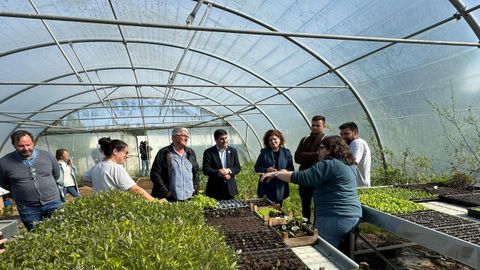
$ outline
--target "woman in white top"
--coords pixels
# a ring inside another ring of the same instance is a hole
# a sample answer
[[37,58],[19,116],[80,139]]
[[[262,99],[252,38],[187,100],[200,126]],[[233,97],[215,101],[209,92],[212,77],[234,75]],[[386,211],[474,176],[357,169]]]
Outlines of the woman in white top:
[[57,185],[59,188],[62,201],[65,202],[65,196],[69,193],[74,197],[80,197],[76,176],[76,170],[71,161],[69,157],[69,153],[67,149],[56,149],[56,159],[58,160],[60,169],[60,176],[57,181]]
[[135,183],[135,182],[129,175],[123,166],[128,157],[128,145],[124,142],[117,139],[112,140],[109,138],[105,137],[98,140],[98,142],[105,157],[103,161],[98,163],[83,175],[84,180],[92,183],[94,191],[105,191],[118,189],[126,191],[131,191],[142,195],[147,201],[151,201],[155,200],[149,193]]

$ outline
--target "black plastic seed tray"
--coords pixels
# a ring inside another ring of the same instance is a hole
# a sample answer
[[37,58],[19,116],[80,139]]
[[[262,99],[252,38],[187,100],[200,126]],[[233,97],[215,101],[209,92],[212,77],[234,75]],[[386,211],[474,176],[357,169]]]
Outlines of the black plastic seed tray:
[[239,265],[239,269],[244,270],[269,270],[273,269],[284,270],[298,270],[309,269],[303,262],[291,249],[275,249],[277,250],[262,251],[243,253],[240,256]]
[[206,209],[204,210],[204,214],[205,218],[209,219],[216,218],[228,218],[249,217],[255,217],[255,216],[252,210],[246,207],[242,208],[236,208],[214,209]]
[[445,195],[440,195],[439,197],[441,201],[444,201],[450,203],[468,207],[476,206],[480,206],[480,193],[468,193],[470,194],[465,194]]
[[435,211],[424,211],[408,214],[397,215],[404,219],[412,222],[449,235],[475,244],[480,244],[480,223],[469,220],[459,217],[450,215]]
[[438,230],[441,228],[445,228],[462,226],[466,225],[477,224],[473,221],[454,216],[431,210],[426,211],[422,211],[413,213],[396,215],[397,216],[414,223],[419,224],[432,229]]
[[211,226],[217,227],[221,232],[236,231],[267,231],[272,230],[262,222],[256,217],[243,217],[239,218],[232,219],[234,218],[214,219],[206,219],[206,223]]
[[218,204],[218,208],[220,209],[239,208],[247,207],[248,206],[246,202],[242,200],[233,199],[231,200],[227,200],[219,201]]
[[225,238],[226,243],[238,252],[249,252],[263,250],[269,250],[283,248],[287,247],[283,240],[276,232],[270,230],[268,231],[234,231],[224,232]]
[[468,211],[468,215],[472,217],[480,219],[480,211],[478,210],[473,209],[475,208],[469,208]]
[[259,207],[267,207],[275,205],[272,201],[267,198],[253,198],[255,199],[250,199],[246,200],[246,203],[249,204],[253,204]]

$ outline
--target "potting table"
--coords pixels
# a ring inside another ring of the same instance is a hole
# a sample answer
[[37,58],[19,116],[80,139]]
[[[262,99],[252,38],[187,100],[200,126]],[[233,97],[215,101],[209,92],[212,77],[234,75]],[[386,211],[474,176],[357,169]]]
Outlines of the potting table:
[[[440,220],[431,222],[432,225],[436,225],[435,229],[430,228],[410,221],[400,217],[388,214],[363,205],[363,220],[369,223],[374,224],[411,241],[470,266],[476,269],[480,269],[480,245],[476,243],[461,239],[448,234],[450,228],[457,231],[465,226],[467,234],[472,227],[480,227],[480,223],[476,224],[475,222],[455,216],[448,216],[452,221],[445,222],[445,224],[440,224],[444,221]],[[448,233],[441,232],[441,230],[446,232]]]

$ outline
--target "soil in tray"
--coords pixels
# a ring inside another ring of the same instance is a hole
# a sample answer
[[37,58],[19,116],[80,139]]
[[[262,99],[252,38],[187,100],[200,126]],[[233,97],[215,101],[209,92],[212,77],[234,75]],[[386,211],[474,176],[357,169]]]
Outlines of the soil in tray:
[[246,208],[241,208],[221,209],[210,209],[204,210],[204,215],[206,219],[210,219],[219,218],[221,219],[226,218],[250,217],[255,217],[251,209],[244,207]]
[[242,253],[239,262],[239,269],[246,270],[269,270],[273,269],[284,270],[294,270],[309,269],[296,255],[292,250],[288,249],[279,249],[277,250],[263,251],[244,253]]
[[468,194],[447,195],[443,195],[439,196],[440,200],[459,205],[466,206],[480,206],[480,193],[470,193]]
[[256,217],[243,217],[234,219],[230,218],[222,219],[207,219],[206,222],[207,224],[218,228],[221,232],[232,231],[268,231],[271,229]]
[[452,236],[476,244],[480,244],[480,224],[473,221],[450,215],[435,211],[425,211],[409,214],[397,215],[404,219]]
[[446,227],[452,227],[464,225],[475,224],[473,221],[461,218],[443,213],[431,210],[427,211],[424,211],[407,214],[400,214],[396,216],[404,219],[427,227],[433,229],[441,228]]
[[246,252],[258,251],[263,250],[269,250],[283,248],[287,248],[281,237],[275,232],[270,230],[271,231],[259,231],[255,232],[251,231],[228,232],[224,232],[225,238],[226,243],[237,251]]

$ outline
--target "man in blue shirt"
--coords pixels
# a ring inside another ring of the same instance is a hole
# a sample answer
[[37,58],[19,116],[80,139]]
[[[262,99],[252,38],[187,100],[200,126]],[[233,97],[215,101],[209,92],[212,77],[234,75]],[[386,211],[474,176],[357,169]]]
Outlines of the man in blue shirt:
[[160,149],[155,158],[152,167],[150,177],[153,183],[152,196],[156,198],[165,198],[170,201],[182,201],[190,199],[193,195],[197,194],[199,187],[199,182],[198,173],[199,167],[197,162],[195,153],[192,148],[187,147],[189,136],[187,128],[175,128],[172,132],[172,144]]
[[33,140],[33,136],[30,132],[23,130],[17,130],[11,136],[11,142],[16,150],[0,158],[0,186],[11,191],[13,198],[17,205],[21,220],[29,231],[33,229],[37,223],[46,217],[50,217],[53,212],[62,205],[56,181],[60,175],[60,171],[58,162],[52,154],[43,150],[36,149]]

